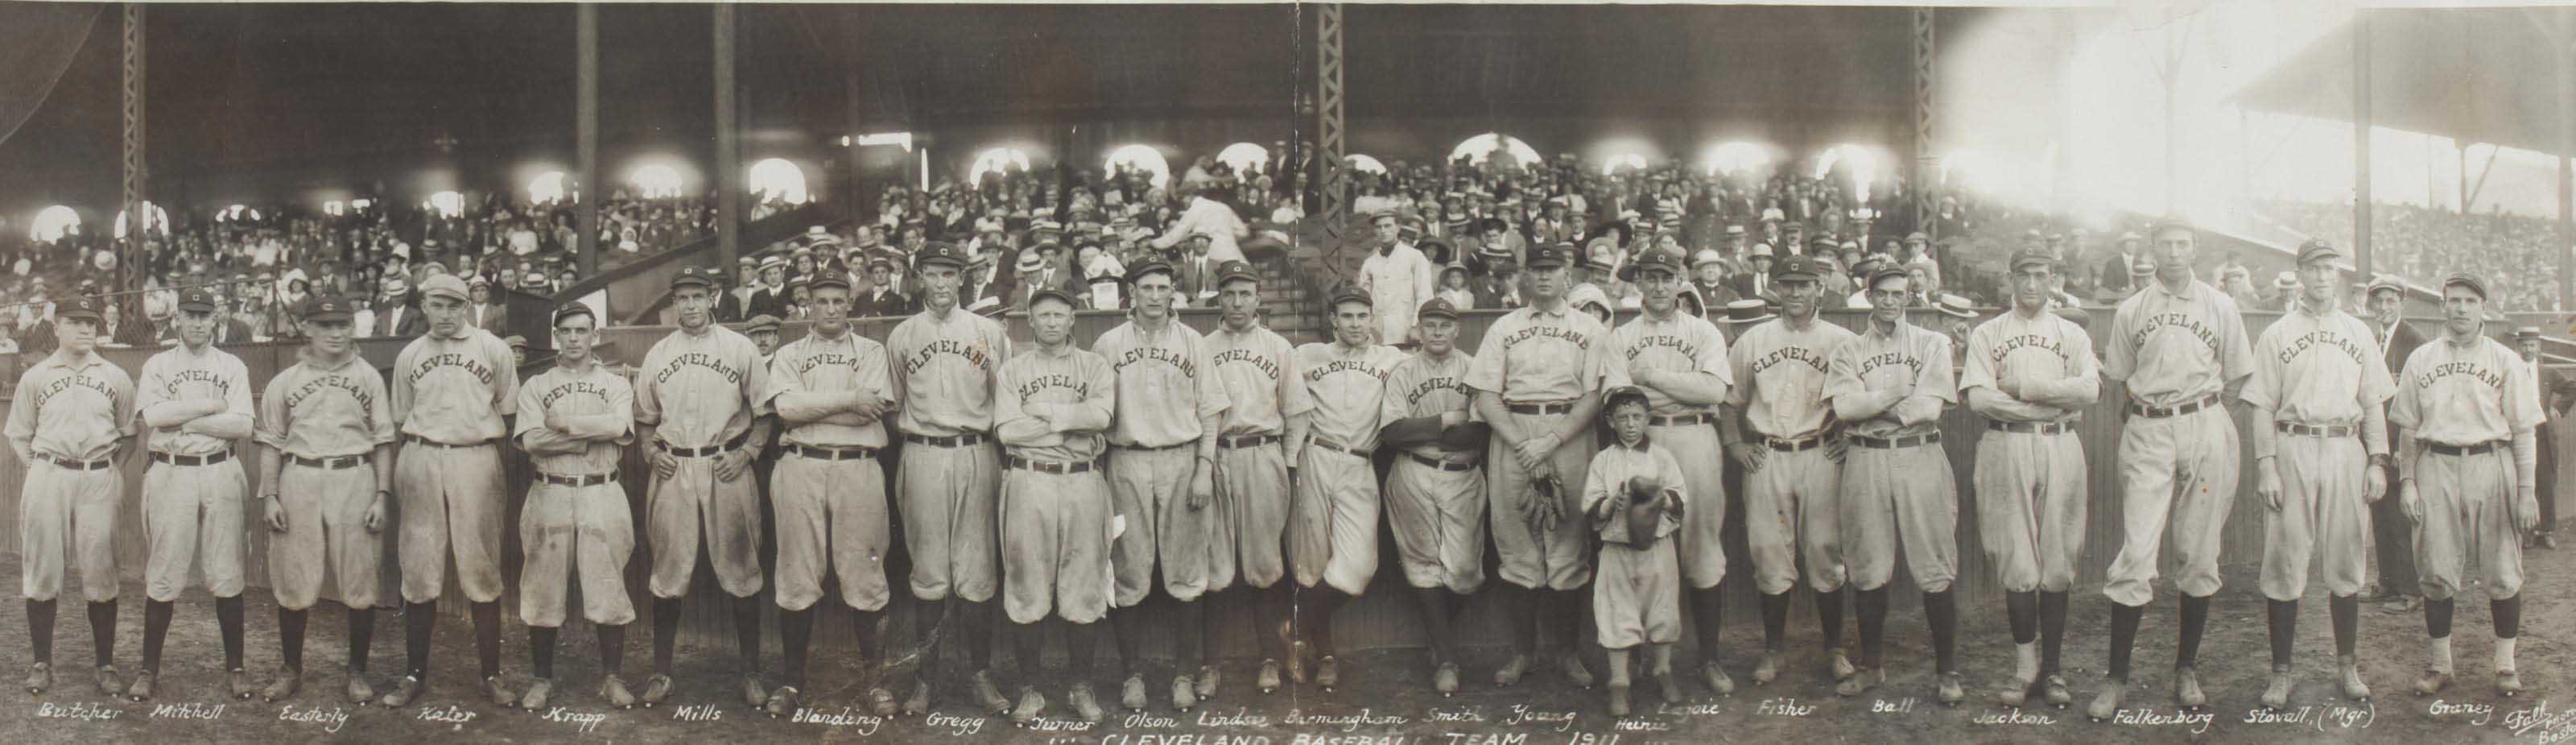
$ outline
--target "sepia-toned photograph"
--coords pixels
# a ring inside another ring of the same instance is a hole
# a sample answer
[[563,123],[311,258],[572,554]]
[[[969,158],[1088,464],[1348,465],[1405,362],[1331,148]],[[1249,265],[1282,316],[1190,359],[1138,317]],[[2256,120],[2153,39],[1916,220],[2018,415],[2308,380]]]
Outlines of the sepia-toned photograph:
[[2278,0],[2108,0],[2057,5],[1602,3],[0,2],[0,517],[0,566],[17,571],[21,599],[0,612],[1,742],[944,742],[1034,745],[1694,745],[1701,743],[2576,743],[2576,550],[2558,542],[2563,427],[2576,391],[2576,6]]

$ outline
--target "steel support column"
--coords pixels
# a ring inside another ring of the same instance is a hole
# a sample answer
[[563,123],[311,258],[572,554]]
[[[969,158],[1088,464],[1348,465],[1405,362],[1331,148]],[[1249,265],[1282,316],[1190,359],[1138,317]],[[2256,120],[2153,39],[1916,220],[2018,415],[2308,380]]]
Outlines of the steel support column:
[[577,172],[576,183],[571,192],[576,197],[577,251],[579,271],[583,277],[595,276],[599,269],[599,200],[610,191],[599,174],[598,101],[599,86],[597,4],[577,4],[577,97],[576,106]]
[[2370,10],[2356,11],[2353,39],[2353,78],[2355,184],[2354,223],[2356,266],[2362,277],[2374,276],[2372,225],[2372,196],[2370,162],[2371,98]]
[[1343,6],[1339,3],[1318,3],[1318,45],[1318,152],[1316,157],[1323,200],[1323,225],[1328,235],[1338,239],[1349,220],[1349,199],[1346,180],[1344,85]]
[[[719,3],[713,9],[714,83],[716,144],[714,165],[718,204],[719,269],[729,270],[735,266],[740,250],[742,174],[735,86],[735,56],[736,26],[734,5]],[[735,282],[746,282],[748,278],[735,278]]]
[[1915,155],[1907,181],[1911,188],[1913,200],[1912,229],[1932,235],[1934,241],[1943,237],[1935,234],[1933,190],[1927,177],[1938,172],[1938,159],[1933,140],[1933,87],[1936,51],[1933,7],[1918,7],[1913,12],[1913,134]]
[[145,7],[137,3],[129,3],[122,7],[122,165],[121,199],[129,237],[109,290],[136,289],[140,284],[128,280],[136,275],[135,265],[150,259],[144,248],[149,236],[150,216],[147,209],[147,189],[146,50]]

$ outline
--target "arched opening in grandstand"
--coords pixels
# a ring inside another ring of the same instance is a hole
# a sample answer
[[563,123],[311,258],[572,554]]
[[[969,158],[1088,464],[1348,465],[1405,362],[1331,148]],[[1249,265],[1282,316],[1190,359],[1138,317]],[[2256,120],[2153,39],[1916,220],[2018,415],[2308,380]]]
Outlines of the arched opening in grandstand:
[[1140,144],[1132,144],[1113,149],[1106,159],[1105,170],[1113,174],[1123,170],[1151,173],[1150,182],[1154,187],[1165,187],[1170,179],[1170,167],[1163,155],[1153,147]]
[[1839,168],[1848,178],[1856,193],[1866,194],[1878,175],[1879,165],[1877,156],[1866,148],[1853,144],[1839,144],[1818,155],[1813,174],[1814,178],[1825,179]]
[[[169,235],[170,228],[167,210],[147,200],[143,204],[147,217],[143,228],[147,234],[156,233],[163,236]],[[122,239],[128,235],[128,214],[124,211],[120,210],[116,217],[113,238]]]
[[1648,168],[1648,163],[1645,157],[1641,154],[1631,152],[1611,155],[1603,165],[1603,175],[1615,175],[1624,170],[1644,170]]
[[241,204],[234,204],[215,213],[214,218],[217,222],[232,222],[257,221],[263,218],[258,211]]
[[571,194],[568,174],[562,171],[550,171],[538,176],[529,182],[527,188],[531,202],[538,205],[551,205],[566,200]]
[[1353,153],[1346,157],[1346,163],[1351,169],[1362,172],[1383,175],[1387,174],[1387,169],[1380,161],[1369,155]]
[[1708,150],[1701,165],[1704,171],[1713,175],[1746,176],[1760,176],[1762,169],[1770,165],[1770,155],[1764,147],[1750,142],[1732,141],[1715,145]]
[[1245,175],[1256,173],[1265,170],[1269,154],[1265,147],[1251,142],[1239,142],[1228,146],[1218,153],[1216,161],[1227,166],[1238,175]]
[[1486,133],[1465,139],[1453,148],[1447,160],[1454,162],[1463,158],[1476,165],[1486,165],[1497,150],[1504,151],[1512,160],[1502,165],[1515,168],[1532,166],[1541,162],[1541,156],[1534,148],[1516,137],[1494,133]]
[[984,150],[976,156],[969,171],[971,181],[979,179],[986,173],[1001,172],[1006,173],[1014,169],[1024,171],[1031,169],[1030,160],[1026,152],[1017,148],[999,147]]
[[331,200],[324,203],[323,208],[323,212],[327,215],[336,217],[345,215],[347,210],[347,204],[341,200]]
[[751,166],[746,181],[749,190],[760,197],[762,201],[775,200],[792,205],[801,205],[811,201],[807,188],[806,179],[801,169],[793,163],[782,158],[770,158],[758,162]]
[[461,194],[452,190],[447,190],[434,193],[425,201],[425,206],[442,216],[451,218],[462,217],[464,210],[463,198]]
[[682,179],[676,168],[663,164],[650,164],[636,168],[630,175],[628,180],[636,189],[640,198],[649,199],[677,198],[683,195]]
[[66,235],[77,233],[81,220],[77,212],[71,208],[61,205],[54,205],[41,210],[32,221],[30,238],[38,242],[52,242]]

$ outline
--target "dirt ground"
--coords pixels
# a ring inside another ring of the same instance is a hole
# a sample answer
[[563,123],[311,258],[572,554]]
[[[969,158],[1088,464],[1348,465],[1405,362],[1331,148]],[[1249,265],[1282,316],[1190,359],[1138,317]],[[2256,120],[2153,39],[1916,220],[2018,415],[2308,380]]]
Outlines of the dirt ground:
[[[2077,708],[2009,710],[1988,703],[2013,664],[2000,608],[1965,608],[1961,650],[1973,697],[1957,710],[1938,706],[1920,606],[1903,597],[1891,602],[1889,683],[1853,700],[1834,696],[1812,622],[1793,620],[1791,667],[1770,687],[1749,686],[1760,630],[1750,623],[1732,629],[1723,657],[1743,688],[1726,698],[1689,684],[1684,705],[1618,721],[1607,716],[1600,692],[1574,689],[1551,671],[1504,690],[1485,683],[1502,650],[1471,649],[1464,693],[1447,700],[1431,693],[1420,651],[1396,650],[1359,654],[1344,667],[1345,687],[1330,696],[1310,688],[1260,696],[1250,688],[1253,660],[1229,660],[1220,698],[1186,714],[1160,704],[1140,720],[1120,712],[1092,727],[1064,717],[1058,671],[1049,671],[1050,716],[1035,730],[972,709],[961,684],[948,685],[931,720],[864,718],[844,648],[819,646],[806,705],[825,722],[773,720],[733,701],[730,649],[682,648],[680,708],[609,710],[594,696],[599,674],[591,636],[582,630],[564,634],[559,709],[537,714],[468,700],[473,661],[469,622],[455,617],[440,623],[435,687],[422,705],[401,711],[336,705],[344,628],[334,605],[322,605],[311,624],[306,690],[284,705],[222,700],[219,637],[203,591],[184,599],[169,644],[159,701],[132,703],[96,695],[88,666],[92,651],[80,604],[65,602],[57,628],[57,686],[39,699],[12,692],[0,705],[0,741],[15,743],[128,741],[283,742],[456,737],[468,742],[592,741],[715,742],[930,740],[1069,745],[1642,745],[1709,742],[2267,742],[2348,741],[2411,743],[2576,739],[2576,680],[2571,680],[2576,549],[2531,552],[2519,666],[2532,692],[2511,700],[2492,693],[2490,617],[2485,602],[2460,603],[2455,638],[2460,681],[2437,700],[2411,695],[2411,678],[2423,662],[2422,617],[2363,608],[2365,675],[2380,697],[2369,704],[2346,704],[2332,695],[2332,643],[2321,594],[2303,604],[2298,689],[2287,723],[2248,723],[2268,671],[2262,600],[2250,576],[2232,576],[2214,608],[2201,666],[2214,709],[2180,721],[2170,699],[2173,602],[2161,596],[2142,631],[2130,703],[2159,722],[2092,723],[2080,711],[2102,678],[2108,603],[2092,588],[2076,593],[2066,657]],[[249,667],[263,676],[277,665],[273,603],[263,590],[249,593]],[[29,665],[21,603],[0,605],[0,677],[13,687]],[[116,659],[129,672],[140,656],[141,588],[127,584]],[[372,664],[379,685],[402,664],[398,614],[380,613]],[[505,669],[523,686],[527,669],[524,630],[512,619],[504,638]],[[649,624],[634,626],[627,654],[630,682],[650,667]],[[1116,680],[1093,682],[1105,703],[1114,701]]]

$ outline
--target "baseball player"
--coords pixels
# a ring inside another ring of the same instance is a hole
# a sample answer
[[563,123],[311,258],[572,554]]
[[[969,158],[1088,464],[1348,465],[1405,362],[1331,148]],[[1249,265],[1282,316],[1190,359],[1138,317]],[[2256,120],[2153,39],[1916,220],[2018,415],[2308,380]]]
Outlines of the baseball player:
[[245,700],[259,691],[242,663],[244,570],[246,533],[242,504],[248,486],[241,463],[231,457],[233,441],[250,436],[254,419],[247,368],[236,356],[213,347],[216,299],[210,292],[191,290],[176,302],[180,345],[154,355],[144,364],[135,404],[150,432],[145,436],[153,463],[144,478],[143,513],[147,542],[145,639],[142,665],[126,696],[140,702],[153,696],[164,642],[178,596],[187,583],[192,564],[201,566],[216,607],[231,695]]
[[1158,567],[1163,590],[1172,601],[1170,627],[1178,640],[1177,669],[1171,691],[1174,708],[1188,710],[1195,705],[1196,687],[1190,670],[1204,664],[1203,636],[1193,631],[1203,628],[1201,594],[1216,586],[1217,554],[1230,550],[1220,544],[1216,512],[1206,507],[1212,499],[1217,436],[1223,429],[1229,403],[1224,389],[1205,373],[1214,365],[1204,338],[1172,314],[1173,268],[1158,259],[1148,259],[1129,270],[1129,284],[1136,297],[1131,320],[1098,337],[1093,348],[1116,370],[1117,406],[1108,465],[1114,509],[1127,526],[1113,545],[1116,586],[1113,609],[1121,654],[1128,673],[1122,688],[1121,703],[1130,709],[1143,709],[1147,694],[1137,651],[1161,623],[1150,621],[1139,607],[1154,584]]
[[535,679],[520,699],[520,707],[541,712],[547,707],[554,683],[554,654],[558,632],[566,617],[567,589],[576,574],[581,588],[583,617],[595,624],[605,675],[599,695],[611,706],[628,709],[637,701],[621,679],[624,631],[636,616],[623,579],[636,541],[626,492],[615,477],[624,445],[632,443],[633,391],[627,379],[601,365],[590,352],[596,337],[596,315],[585,305],[567,302],[552,314],[557,364],[524,382],[517,393],[515,438],[529,455],[536,476],[525,499],[520,523],[523,553],[520,617],[528,626]]
[[385,380],[356,354],[350,301],[319,296],[304,307],[300,326],[306,340],[298,363],[272,376],[261,397],[255,439],[260,445],[262,522],[271,533],[268,550],[270,577],[277,602],[283,668],[261,695],[271,703],[291,697],[299,688],[308,611],[315,603],[326,573],[337,580],[336,593],[346,608],[349,631],[346,694],[349,704],[364,706],[376,697],[365,676],[377,599],[382,540],[391,507],[397,429]]
[[1841,475],[1844,501],[1837,517],[1857,599],[1861,654],[1857,674],[1843,680],[1836,692],[1855,697],[1883,679],[1882,652],[1890,582],[1900,544],[1912,579],[1921,590],[1936,657],[1938,701],[1953,707],[1966,697],[1955,654],[1956,606],[1950,590],[1958,565],[1956,538],[1957,493],[1947,454],[1940,444],[1939,417],[1957,395],[1952,375],[1953,347],[1948,335],[1911,324],[1903,307],[1913,288],[1908,272],[1884,261],[1865,280],[1869,324],[1866,331],[1838,346],[1831,356],[1825,389],[1837,420],[1847,423],[1850,446]]
[[1651,403],[1642,388],[1623,386],[1604,392],[1602,408],[1616,440],[1593,458],[1583,490],[1583,512],[1601,540],[1591,608],[1609,669],[1609,711],[1615,718],[1629,715],[1630,661],[1638,646],[1648,647],[1647,671],[1658,683],[1664,704],[1680,703],[1682,696],[1671,670],[1671,647],[1680,637],[1680,574],[1678,554],[1670,537],[1680,529],[1680,515],[1686,511],[1685,477],[1675,456],[1648,436]]
[[2367,323],[2343,311],[2339,303],[2340,253],[2323,241],[2308,241],[2298,253],[2299,302],[2259,336],[2253,347],[2257,367],[2240,394],[2248,405],[2255,455],[2256,493],[2266,502],[2265,545],[2260,584],[2267,598],[2272,670],[2262,701],[2267,708],[2286,708],[2293,683],[2290,671],[2299,599],[2305,592],[2311,559],[2321,554],[2344,695],[2357,699],[2369,696],[2358,672],[2356,650],[2359,595],[2366,570],[2370,504],[2382,497],[2388,487],[2380,464],[2390,460],[2384,429],[2384,407],[2394,391]]
[[2005,594],[2009,627],[2017,650],[2014,679],[1997,694],[2000,704],[2021,707],[2037,684],[2045,701],[2060,708],[2071,704],[2072,695],[2059,670],[2068,599],[2084,543],[2087,509],[2085,454],[2075,427],[2082,409],[2099,399],[2099,365],[2091,338],[2079,324],[2049,311],[2049,298],[2061,264],[2045,250],[2021,250],[2009,257],[2012,310],[1976,327],[1969,335],[1958,385],[1971,410],[1988,419],[1973,470],[1980,536]]
[[[1327,691],[1338,685],[1339,673],[1331,620],[1341,606],[1364,592],[1377,567],[1379,486],[1372,461],[1384,415],[1384,383],[1392,368],[1407,356],[1393,347],[1375,343],[1369,332],[1377,323],[1368,295],[1346,291],[1332,299],[1334,342],[1302,344],[1295,352],[1295,368],[1314,399],[1305,440],[1297,444],[1295,501],[1288,531],[1289,556],[1298,586],[1296,628],[1302,643],[1320,655],[1312,679]],[[1303,672],[1303,652],[1293,651],[1292,673]]]
[[1588,527],[1580,517],[1579,493],[1594,447],[1593,428],[1601,391],[1629,381],[1605,323],[1574,309],[1568,300],[1571,250],[1559,247],[1531,249],[1526,276],[1531,304],[1502,316],[1488,329],[1465,382],[1475,390],[1476,415],[1493,428],[1487,455],[1487,490],[1492,534],[1499,557],[1507,620],[1515,636],[1515,656],[1495,674],[1496,685],[1516,685],[1538,655],[1540,605],[1545,605],[1561,647],[1560,668],[1575,685],[1589,688],[1594,679],[1577,654],[1589,599],[1582,591],[1590,577]]
[[1841,589],[1848,574],[1839,533],[1841,436],[1824,391],[1834,350],[1856,335],[1817,316],[1821,276],[1832,269],[1805,255],[1792,255],[1774,265],[1771,284],[1778,297],[1781,317],[1747,329],[1728,349],[1734,384],[1728,391],[1727,401],[1743,439],[1727,450],[1746,474],[1745,519],[1756,588],[1761,595],[1765,650],[1753,676],[1757,685],[1769,683],[1778,676],[1791,590],[1796,586],[1801,558],[1812,587],[1834,678],[1839,682],[1856,674],[1839,640],[1842,615]]
[[2130,673],[2130,655],[2145,606],[2153,600],[2153,585],[2168,522],[2176,534],[2173,544],[2180,570],[2181,626],[2176,665],[2176,701],[2186,709],[2207,704],[2196,671],[2196,653],[2206,624],[2210,599],[2222,586],[2217,560],[2224,524],[2238,485],[2238,432],[2223,405],[2227,392],[2252,372],[2252,356],[2235,301],[2191,275],[2196,249],[2191,226],[2168,222],[2152,229],[2150,255],[2157,265],[2155,281],[2117,306],[2103,372],[2127,389],[2119,457],[2123,505],[2123,543],[2110,568],[2104,592],[2113,602],[2109,681],[2087,712],[2094,720],[2107,720],[2116,713]]
[[2484,279],[2466,273],[2451,275],[2442,285],[2446,322],[2443,339],[2420,346],[2404,365],[2388,416],[2400,429],[2400,498],[2408,517],[2416,522],[2415,549],[2423,592],[2430,661],[2415,690],[2425,696],[2446,688],[2453,671],[2450,636],[2455,597],[2468,579],[2465,564],[2474,560],[2490,603],[2495,640],[2494,661],[2497,689],[2509,697],[2523,690],[2514,659],[2521,610],[2522,552],[2519,535],[2537,524],[2535,428],[2546,418],[2530,368],[2510,348],[2482,334],[2488,294]]
[[397,357],[391,387],[392,412],[405,442],[396,466],[396,497],[401,500],[399,541],[406,626],[407,673],[379,702],[386,707],[406,706],[426,688],[438,598],[451,556],[472,611],[483,692],[498,707],[518,702],[499,677],[499,620],[501,525],[505,501],[499,441],[506,433],[503,417],[515,413],[518,381],[507,344],[494,334],[464,323],[468,288],[453,275],[437,275],[421,283],[421,308],[429,320],[429,333],[408,344]]
[[673,695],[672,657],[682,605],[703,546],[720,586],[731,597],[738,651],[746,667],[739,690],[747,706],[762,707],[769,701],[761,677],[758,593],[764,582],[757,554],[763,525],[751,464],[771,434],[768,373],[752,340],[714,323],[712,311],[721,289],[712,270],[686,266],[669,282],[680,328],[656,342],[647,354],[636,384],[636,440],[653,444],[650,459],[654,475],[646,500],[648,541],[654,549],[649,584],[653,600],[654,671],[639,699],[649,708]]
[[22,487],[18,530],[21,534],[23,585],[35,664],[25,688],[39,695],[51,686],[51,646],[57,596],[61,590],[66,558],[78,565],[93,638],[99,694],[113,697],[126,692],[112,664],[119,585],[113,539],[123,484],[116,457],[125,440],[135,434],[136,402],[133,381],[125,372],[95,353],[103,320],[97,298],[81,297],[59,303],[54,317],[55,351],[31,366],[18,382],[5,431],[14,455],[29,468]]
[[[779,349],[771,362],[765,398],[782,423],[780,453],[769,488],[777,519],[776,595],[786,655],[785,685],[773,690],[766,708],[773,718],[794,713],[805,678],[814,604],[822,597],[822,580],[827,570],[838,578],[841,598],[854,612],[863,669],[883,661],[878,619],[890,597],[884,566],[891,542],[881,453],[887,442],[883,416],[891,406],[888,356],[882,345],[857,334],[848,319],[851,295],[847,271],[835,263],[826,265],[809,287],[813,322],[809,334]],[[871,710],[882,716],[892,714],[896,702],[889,690],[871,676],[865,691]]]
[[[994,417],[996,435],[1008,450],[1000,515],[1003,538],[1011,548],[1003,557],[1003,606],[1014,625],[1021,670],[1032,677],[1038,672],[1045,620],[1052,614],[1066,625],[1069,668],[1075,679],[1067,693],[1068,703],[1084,721],[1099,722],[1104,715],[1084,678],[1093,674],[1097,649],[1113,643],[1103,625],[1115,586],[1110,572],[1111,500],[1099,459],[1106,449],[1116,390],[1115,374],[1106,358],[1078,348],[1071,340],[1076,300],[1059,287],[1040,287],[1033,295],[1027,312],[1037,346],[1001,365]],[[1024,682],[1014,720],[1028,724],[1044,711],[1045,701],[1032,682]]]
[[[1649,250],[1620,271],[1641,290],[1639,316],[1616,330],[1615,337],[1631,381],[1648,396],[1648,437],[1668,452],[1692,455],[1719,453],[1729,438],[1720,431],[1716,406],[1724,402],[1733,380],[1726,341],[1713,323],[1679,308],[1678,294],[1689,284],[1676,253]],[[1722,457],[1687,457],[1682,459],[1684,503],[1703,506],[1683,512],[1676,540],[1702,652],[1700,671],[1703,682],[1720,694],[1732,693],[1735,685],[1718,663],[1726,557],[1720,537],[1726,516]]]
[[1402,452],[1388,474],[1383,494],[1400,566],[1416,597],[1433,659],[1435,691],[1454,694],[1460,685],[1453,624],[1460,605],[1483,584],[1485,480],[1480,464],[1492,429],[1472,413],[1473,390],[1465,383],[1473,354],[1455,348],[1458,309],[1446,299],[1434,298],[1423,303],[1416,315],[1417,353],[1397,363],[1385,376],[1379,444]]
[[[1232,405],[1218,439],[1213,501],[1218,529],[1210,587],[1228,587],[1239,574],[1243,589],[1211,593],[1210,600],[1224,604],[1207,615],[1206,639],[1214,638],[1213,627],[1250,618],[1263,655],[1256,682],[1258,690],[1268,694],[1282,685],[1279,661],[1287,653],[1283,632],[1292,598],[1291,587],[1278,582],[1286,574],[1282,554],[1290,513],[1291,462],[1286,456],[1287,443],[1303,443],[1313,401],[1289,341],[1259,324],[1260,289],[1258,275],[1250,264],[1239,260],[1222,263],[1216,274],[1222,325],[1205,337],[1213,361],[1212,376]],[[1197,700],[1213,698],[1218,687],[1218,667],[1204,664],[1195,679]]]
[[902,707],[907,715],[927,713],[939,656],[940,629],[961,630],[974,671],[973,682],[978,703],[987,711],[1004,711],[1011,705],[990,680],[991,604],[999,582],[996,505],[1001,475],[1000,449],[991,439],[998,370],[1011,351],[1002,324],[958,307],[966,254],[950,243],[930,243],[913,255],[921,293],[921,310],[899,324],[888,337],[897,427],[903,434],[896,498],[912,563],[910,589],[928,620],[916,621],[920,665],[915,686]]

